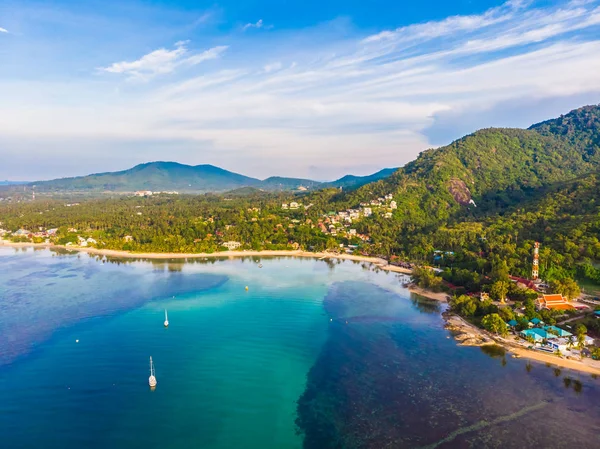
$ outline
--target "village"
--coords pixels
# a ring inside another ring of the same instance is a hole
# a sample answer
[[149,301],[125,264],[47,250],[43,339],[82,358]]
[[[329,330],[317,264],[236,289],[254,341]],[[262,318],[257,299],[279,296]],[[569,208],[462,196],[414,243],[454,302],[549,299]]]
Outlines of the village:
[[[570,299],[560,293],[547,293],[550,286],[539,278],[539,243],[535,243],[533,255],[531,279],[509,276],[510,281],[520,289],[535,292],[537,297],[532,303],[514,301],[502,298],[492,306],[497,312],[484,315],[479,322],[469,318],[469,314],[465,312],[463,296],[450,301],[455,314],[450,313],[447,317],[447,328],[456,333],[455,337],[461,344],[478,346],[496,343],[513,352],[513,357],[532,356],[532,352],[545,355],[531,357],[547,360],[554,358],[582,362],[600,373],[600,349],[597,345],[598,329],[600,329],[600,298],[582,294]],[[492,303],[489,293],[481,291],[475,300],[479,304],[488,306]]]

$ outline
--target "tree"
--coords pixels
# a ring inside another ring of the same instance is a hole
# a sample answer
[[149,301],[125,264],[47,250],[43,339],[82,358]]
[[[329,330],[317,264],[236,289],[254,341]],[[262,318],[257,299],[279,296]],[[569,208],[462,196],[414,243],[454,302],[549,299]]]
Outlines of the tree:
[[494,299],[504,302],[509,289],[509,282],[500,280],[491,285],[490,294]]
[[506,260],[502,259],[503,260],[496,260],[493,264],[491,274],[490,276],[493,282],[502,281],[509,282],[509,271],[508,266]]
[[508,332],[506,324],[502,319],[499,314],[495,313],[484,316],[482,320],[482,324],[485,329],[491,332],[493,332],[502,336],[505,336]]
[[453,300],[452,307],[459,315],[466,317],[470,317],[474,315],[477,309],[477,305],[475,299],[467,295],[462,295]]
[[587,333],[587,329],[585,325],[582,324],[578,324],[575,330],[577,338],[578,346],[578,347],[581,351],[585,346],[585,338]]
[[507,322],[515,319],[515,315],[511,308],[509,307],[502,307],[501,309],[500,307],[498,312],[500,316],[503,320]]
[[571,278],[566,278],[562,280],[555,280],[550,283],[550,287],[553,293],[560,294],[570,300],[578,297],[581,293],[579,285]]

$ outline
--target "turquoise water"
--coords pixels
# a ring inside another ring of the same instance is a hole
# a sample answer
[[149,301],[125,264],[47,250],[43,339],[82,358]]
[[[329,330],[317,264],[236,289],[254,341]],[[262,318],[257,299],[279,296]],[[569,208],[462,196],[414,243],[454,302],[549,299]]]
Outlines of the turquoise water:
[[[262,259],[263,269],[250,259],[179,262],[109,261],[84,255],[0,248],[0,446],[10,448],[133,448],[142,447],[219,449],[224,448],[536,447],[600,447],[600,387],[597,380],[579,374],[527,362],[473,348],[458,347],[443,328],[440,305],[408,293],[395,274],[377,272],[367,265],[300,259]],[[158,385],[154,392],[148,388],[148,358],[155,360]],[[169,329],[163,328],[164,308],[169,309]]]

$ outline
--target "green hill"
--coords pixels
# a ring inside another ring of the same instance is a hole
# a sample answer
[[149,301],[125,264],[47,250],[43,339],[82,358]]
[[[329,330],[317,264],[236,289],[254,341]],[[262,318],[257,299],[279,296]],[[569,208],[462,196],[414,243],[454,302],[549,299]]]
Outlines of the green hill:
[[132,192],[140,190],[161,191],[177,191],[187,193],[222,192],[247,187],[272,191],[278,191],[316,189],[332,185],[354,188],[388,175],[394,170],[386,169],[372,175],[363,177],[347,176],[331,183],[324,183],[306,179],[279,177],[272,177],[262,180],[235,173],[210,165],[201,165],[193,166],[172,162],[151,162],[138,165],[130,169],[122,171],[93,174],[86,176],[59,179],[29,183],[35,186],[37,191],[56,192],[97,192]]

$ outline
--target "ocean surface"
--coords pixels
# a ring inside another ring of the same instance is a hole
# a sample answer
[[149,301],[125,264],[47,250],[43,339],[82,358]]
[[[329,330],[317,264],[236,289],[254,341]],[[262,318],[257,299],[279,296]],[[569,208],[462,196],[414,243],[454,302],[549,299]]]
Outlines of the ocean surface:
[[[600,381],[591,376],[507,356],[499,349],[459,347],[443,327],[442,305],[410,293],[402,287],[402,275],[377,270],[368,264],[308,259],[278,258],[247,259],[175,261],[132,261],[45,250],[0,248],[0,448],[200,448],[204,449],[373,448],[600,448]],[[150,355],[155,362],[158,385],[152,392],[148,385]],[[169,314],[170,327],[163,328],[165,308]]]

